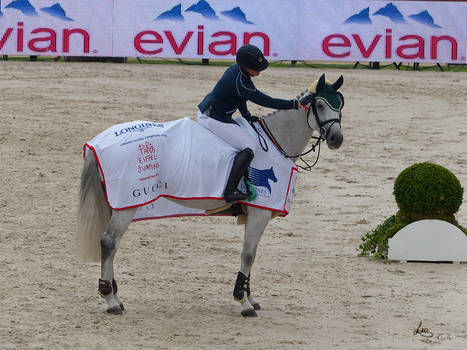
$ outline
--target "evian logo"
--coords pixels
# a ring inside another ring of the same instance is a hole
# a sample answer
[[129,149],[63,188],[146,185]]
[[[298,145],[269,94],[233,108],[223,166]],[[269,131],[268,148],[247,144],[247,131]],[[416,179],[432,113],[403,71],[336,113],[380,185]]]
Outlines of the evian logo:
[[13,15],[17,18],[22,18],[16,24],[8,27],[3,27],[0,31],[0,51],[5,45],[14,46],[17,52],[20,53],[27,49],[33,52],[42,53],[55,53],[59,52],[66,53],[70,52],[72,44],[81,47],[78,49],[84,53],[90,53],[90,34],[85,30],[81,28],[64,28],[60,30],[43,26],[36,28],[30,28],[27,20],[38,17],[52,17],[66,23],[71,23],[75,21],[58,2],[50,6],[42,7],[36,7],[28,0],[15,0],[7,2],[0,0],[0,19]]
[[[137,33],[134,38],[134,47],[140,53],[146,55],[157,55],[168,51],[171,54],[182,55],[189,46],[197,55],[202,56],[208,53],[215,56],[235,56],[238,48],[244,44],[254,43],[261,48],[265,56],[270,56],[270,36],[264,32],[255,29],[254,24],[247,16],[240,7],[216,11],[206,0],[201,0],[183,7],[181,3],[165,11],[159,12],[154,19],[156,30],[148,29]],[[194,20],[198,19],[202,23],[183,33],[177,32],[177,39],[172,30],[163,28],[166,23],[168,29],[174,27],[169,25],[175,21],[184,21],[187,15],[191,15]],[[225,24],[225,28],[209,34],[204,34],[210,22],[215,22],[217,26]],[[237,31],[238,25],[233,26],[232,22],[242,23],[242,32]]]
[[[196,13],[206,19],[211,20],[221,20],[221,19],[216,12],[207,1],[201,0],[196,3],[188,6],[183,12],[191,12]],[[237,6],[231,9],[227,10],[220,11],[221,17],[245,24],[255,24],[248,20],[245,14],[241,8]],[[184,21],[184,17],[182,13],[182,4],[180,3],[169,10],[163,12],[155,18],[158,20]]]
[[[66,11],[62,7],[59,2],[57,2],[51,6],[39,8],[34,7],[29,0],[14,0],[8,2],[4,7],[5,14],[6,13],[11,11],[15,11],[19,12],[25,16],[31,17],[35,17],[39,16],[39,13],[47,15],[64,21],[73,21],[75,20],[67,16]],[[0,17],[4,16],[4,13],[2,11],[2,1],[0,0]],[[7,1],[3,1],[4,3]]]
[[[427,10],[420,11],[419,13],[414,13],[407,16],[410,21],[406,20],[406,19],[400,10],[392,2],[380,8],[373,13],[373,16],[385,17],[394,23],[398,23],[411,24],[408,22],[412,21],[420,24],[426,26],[433,28],[442,28],[440,25],[436,24],[433,18]],[[370,7],[367,7],[360,12],[349,17],[344,21],[344,24],[364,24],[366,25],[374,23],[370,16]]]
[[[437,59],[441,50],[450,54],[449,59],[454,62],[460,60],[465,60],[465,57],[459,57],[459,45],[456,37],[447,32],[432,16],[427,10],[411,13],[406,16],[391,2],[383,5],[379,2],[375,2],[373,11],[368,7],[350,16],[346,16],[342,24],[350,29],[351,34],[334,33],[326,36],[322,41],[322,50],[327,57],[342,59],[351,56],[359,55],[363,58],[370,58],[374,53],[391,60]],[[376,24],[380,27],[383,23],[386,27],[383,32],[376,32],[372,38],[365,35],[369,31],[368,26]]]

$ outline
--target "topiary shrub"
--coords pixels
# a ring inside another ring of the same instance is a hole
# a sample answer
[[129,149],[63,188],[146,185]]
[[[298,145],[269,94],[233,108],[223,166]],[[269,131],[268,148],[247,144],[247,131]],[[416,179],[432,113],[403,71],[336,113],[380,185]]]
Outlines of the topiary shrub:
[[398,231],[412,222],[424,219],[435,219],[447,221],[458,227],[467,235],[467,228],[460,226],[454,216],[462,203],[464,191],[457,177],[447,169],[437,164],[425,162],[412,165],[401,172],[395,180],[394,193],[399,210],[396,214],[388,218],[380,225],[362,237],[362,242],[359,247],[361,257],[371,255],[378,259],[386,259],[388,251],[388,239],[393,237]]
[[415,164],[403,170],[395,180],[394,189],[395,198],[402,215],[420,214],[423,215],[436,215],[453,216],[458,211],[463,199],[463,189],[459,181],[455,175],[447,169],[439,165],[432,163],[427,162]]

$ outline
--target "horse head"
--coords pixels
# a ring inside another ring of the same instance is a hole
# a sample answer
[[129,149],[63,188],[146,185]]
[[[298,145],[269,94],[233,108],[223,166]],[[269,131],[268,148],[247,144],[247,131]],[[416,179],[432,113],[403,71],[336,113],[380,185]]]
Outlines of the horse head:
[[323,73],[320,78],[313,83],[307,92],[313,97],[307,117],[308,124],[312,129],[320,131],[320,135],[325,139],[330,149],[337,149],[343,144],[343,135],[341,129],[342,109],[344,105],[344,97],[338,90],[342,85],[344,80],[342,75],[333,83],[326,79]]
[[268,178],[272,180],[275,184],[278,181],[276,177],[272,166],[269,170],[268,168]]

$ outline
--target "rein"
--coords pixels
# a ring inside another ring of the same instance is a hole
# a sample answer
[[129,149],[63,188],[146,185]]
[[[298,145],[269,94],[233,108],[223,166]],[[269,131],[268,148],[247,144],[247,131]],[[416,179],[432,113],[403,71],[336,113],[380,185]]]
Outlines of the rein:
[[[263,119],[260,119],[259,123],[261,127],[265,133],[274,145],[278,150],[284,157],[293,159],[299,158],[302,162],[306,164],[306,166],[302,166],[298,164],[296,165],[300,168],[309,172],[313,166],[317,163],[319,158],[320,152],[321,143],[324,139],[321,134],[319,137],[311,136],[318,141],[313,144],[309,150],[300,154],[292,156],[288,155],[279,144],[274,136]],[[305,160],[301,157],[311,152],[315,152],[317,146],[318,148],[318,153],[315,162],[311,165]],[[257,130],[256,131],[259,137],[262,137]],[[263,146],[262,149],[268,151]],[[260,143],[261,145],[261,140]]]
[[[316,141],[309,150],[300,154],[292,156],[287,154],[280,145],[268,127],[263,118],[258,122],[265,133],[274,145],[284,157],[289,158],[298,158],[307,166],[301,166],[297,164],[297,166],[303,170],[310,171],[317,163],[319,159],[321,146],[321,142],[326,140],[326,129],[324,126],[329,123],[333,123],[327,128],[330,129],[335,122],[340,124],[341,120],[341,114],[339,119],[331,119],[324,122],[321,122],[318,116],[316,109],[315,103],[316,99],[314,97],[309,107],[301,105],[307,112],[306,116],[308,125],[309,125],[310,129],[313,129],[309,123],[309,115],[311,110],[320,129],[320,134],[318,137],[312,136]],[[267,143],[265,142],[264,138],[258,131],[255,127],[254,123],[250,122],[250,124],[258,135],[259,141],[261,146],[264,151],[268,151]],[[315,152],[317,146],[318,150],[316,159],[313,164],[310,165],[302,156],[306,155],[313,151]],[[264,141],[265,146],[266,147],[262,146]]]

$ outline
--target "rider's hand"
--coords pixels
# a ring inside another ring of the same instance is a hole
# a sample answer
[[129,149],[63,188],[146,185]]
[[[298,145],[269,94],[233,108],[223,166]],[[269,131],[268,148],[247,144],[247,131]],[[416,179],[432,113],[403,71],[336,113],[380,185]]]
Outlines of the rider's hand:
[[249,113],[245,114],[247,115],[243,115],[243,119],[244,118],[249,122],[258,122],[259,120],[260,119],[256,116],[253,116]]
[[305,106],[309,105],[313,100],[314,98],[315,97],[311,94],[310,94],[303,97],[299,100],[300,105]]

